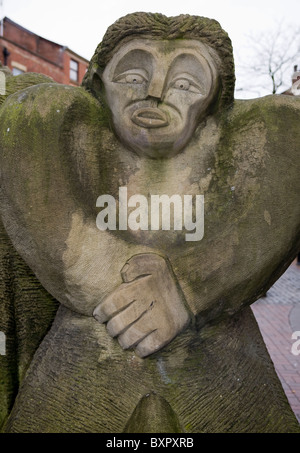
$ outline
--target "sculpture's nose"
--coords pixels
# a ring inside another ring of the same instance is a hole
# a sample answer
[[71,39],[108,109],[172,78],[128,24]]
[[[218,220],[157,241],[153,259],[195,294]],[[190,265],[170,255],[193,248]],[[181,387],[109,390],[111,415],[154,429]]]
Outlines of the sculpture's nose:
[[164,81],[164,77],[159,73],[155,74],[154,74],[150,82],[148,89],[148,97],[155,98],[159,100],[161,100],[163,95]]

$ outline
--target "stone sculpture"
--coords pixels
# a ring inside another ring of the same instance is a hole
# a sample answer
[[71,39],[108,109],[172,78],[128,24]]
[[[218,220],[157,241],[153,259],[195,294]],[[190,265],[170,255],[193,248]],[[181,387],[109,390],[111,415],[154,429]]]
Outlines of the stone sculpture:
[[249,306],[269,289],[295,257],[300,247],[299,158],[299,100],[279,95],[248,101],[234,101],[234,67],[230,39],[215,20],[185,15],[172,18],[150,13],[136,13],[123,17],[109,28],[93,57],[81,88],[60,85],[40,75],[30,74],[6,78],[7,95],[0,98],[1,210],[4,227],[1,231],[1,329],[7,336],[7,356],[1,356],[2,430],[8,432],[299,432],[299,426],[289,406]]

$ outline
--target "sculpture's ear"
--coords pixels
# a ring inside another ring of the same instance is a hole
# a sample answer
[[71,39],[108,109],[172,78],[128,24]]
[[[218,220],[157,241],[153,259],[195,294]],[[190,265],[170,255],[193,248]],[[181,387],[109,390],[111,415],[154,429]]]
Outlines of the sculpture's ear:
[[112,115],[111,111],[106,101],[105,89],[104,85],[100,71],[94,69],[88,86],[83,85],[84,88],[87,89],[100,104],[102,108],[102,113],[101,117],[102,117],[103,124],[111,130],[113,130]]
[[97,72],[95,72],[92,77],[92,85],[91,85],[93,93],[96,97],[97,99],[101,99],[103,97],[104,93],[104,85],[101,77],[99,73]]
[[102,104],[104,103],[105,93],[104,89],[104,85],[102,81],[101,74],[100,70],[96,67],[91,67],[85,76],[82,83],[83,88],[84,88],[88,91]]
[[223,90],[222,80],[219,74],[216,78],[215,85],[215,95],[213,100],[208,107],[208,109],[206,113],[210,115],[214,115],[219,111],[223,92]]

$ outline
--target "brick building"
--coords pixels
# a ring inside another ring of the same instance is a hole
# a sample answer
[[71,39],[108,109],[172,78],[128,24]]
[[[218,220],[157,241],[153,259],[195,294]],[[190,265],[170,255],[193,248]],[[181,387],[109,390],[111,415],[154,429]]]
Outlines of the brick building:
[[[300,96],[300,70],[298,70],[298,66],[296,64],[294,67],[294,71],[292,75],[292,84],[291,88],[290,88],[281,94],[296,96]],[[299,257],[299,261],[300,263],[300,259]]]
[[67,47],[48,40],[37,35],[6,17],[0,22],[0,61],[4,66],[8,66],[14,75],[17,75],[24,72],[35,72],[44,74],[51,77],[57,82],[76,86],[80,84],[88,66],[88,61],[71,50]]

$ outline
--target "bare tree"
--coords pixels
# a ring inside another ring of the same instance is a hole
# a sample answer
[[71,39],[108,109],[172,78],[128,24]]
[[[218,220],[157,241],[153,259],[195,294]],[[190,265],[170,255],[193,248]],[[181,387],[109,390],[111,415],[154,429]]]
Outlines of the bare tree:
[[281,23],[275,29],[255,35],[251,35],[247,36],[249,49],[245,53],[247,57],[247,62],[243,60],[240,66],[241,75],[243,86],[237,90],[242,91],[259,92],[263,91],[270,94],[274,94],[278,93],[279,89],[283,90],[283,87],[287,88],[291,86],[291,77],[294,65],[300,64],[300,26],[297,30],[295,27],[287,26]]

